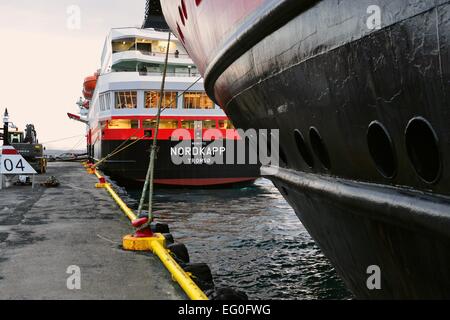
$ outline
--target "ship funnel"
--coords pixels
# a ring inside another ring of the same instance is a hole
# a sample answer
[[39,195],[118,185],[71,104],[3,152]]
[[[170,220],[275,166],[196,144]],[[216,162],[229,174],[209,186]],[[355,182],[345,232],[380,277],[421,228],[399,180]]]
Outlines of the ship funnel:
[[161,4],[159,0],[147,0],[146,4],[144,22],[141,28],[152,28],[156,30],[169,31],[170,29],[165,19],[161,8]]

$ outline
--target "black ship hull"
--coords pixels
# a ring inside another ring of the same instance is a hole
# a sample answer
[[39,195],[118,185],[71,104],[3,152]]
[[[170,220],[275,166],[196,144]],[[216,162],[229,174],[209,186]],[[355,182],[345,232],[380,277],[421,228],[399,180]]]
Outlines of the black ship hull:
[[[172,161],[172,149],[178,143],[165,140],[158,140],[158,152],[155,171],[155,183],[161,186],[184,187],[213,187],[234,186],[244,184],[251,183],[260,176],[259,164],[214,164],[208,163],[203,159],[196,161],[192,156],[192,161],[178,165]],[[145,140],[135,143],[125,150],[101,163],[99,168],[116,180],[129,185],[137,185],[144,184],[149,164],[151,140]],[[106,157],[125,144],[123,140],[108,140],[101,142],[102,158]]]
[[[380,1],[298,1],[273,1],[274,5],[251,16],[241,24],[208,61],[204,74],[209,95],[222,105],[237,127],[280,129],[280,167],[264,167],[263,172],[275,183],[347,285],[358,298],[383,299],[450,298],[450,169],[449,91],[450,87],[450,1]],[[370,287],[372,265],[380,268],[381,288]],[[379,10],[382,25],[372,27],[374,22],[370,16]],[[186,42],[192,40],[189,30],[183,30]]]

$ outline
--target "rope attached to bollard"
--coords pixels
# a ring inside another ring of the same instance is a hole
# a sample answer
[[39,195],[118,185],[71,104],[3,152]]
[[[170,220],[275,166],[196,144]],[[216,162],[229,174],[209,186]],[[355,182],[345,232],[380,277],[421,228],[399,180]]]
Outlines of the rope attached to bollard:
[[163,76],[158,104],[158,109],[155,127],[154,131],[153,141],[150,154],[150,160],[145,182],[142,193],[139,205],[138,212],[138,216],[141,217],[145,199],[147,189],[149,189],[149,201],[148,205],[149,209],[147,217],[148,221],[147,222],[149,225],[153,220],[153,204],[154,182],[154,173],[156,156],[157,150],[157,139],[159,131],[162,109],[163,98],[165,89],[165,84],[166,80],[168,63],[170,46],[171,36],[171,32],[169,32],[166,53]]

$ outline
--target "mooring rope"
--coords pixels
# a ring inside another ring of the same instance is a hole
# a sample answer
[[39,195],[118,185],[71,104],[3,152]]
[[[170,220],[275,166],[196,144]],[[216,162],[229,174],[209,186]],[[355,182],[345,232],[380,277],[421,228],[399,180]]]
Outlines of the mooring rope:
[[81,137],[79,141],[67,152],[69,153],[73,153],[71,152],[76,151],[76,147],[77,149],[80,144],[81,144],[85,137],[83,137],[85,136]]
[[147,223],[151,223],[153,219],[152,205],[153,201],[154,183],[154,170],[156,154],[157,146],[157,138],[159,131],[162,109],[163,97],[165,89],[165,84],[166,80],[171,38],[171,32],[169,32],[167,44],[166,54],[163,74],[163,78],[161,84],[160,95],[158,103],[158,109],[156,122],[154,131],[153,142],[150,154],[150,161],[147,173],[146,178],[141,197],[138,210],[138,216],[140,216],[142,212],[143,207],[145,198],[145,193],[149,187],[149,200],[148,207],[149,205],[148,219]]
[[109,154],[105,157],[93,165],[92,168],[96,168],[97,167],[102,163],[107,160],[119,153],[123,151],[140,141],[146,137],[144,136],[138,139],[137,139],[128,145],[124,147],[119,150],[116,151]]
[[[131,134],[127,140],[125,140],[117,147],[111,152],[110,153],[110,154],[114,153],[118,150],[134,137],[135,139],[135,135],[140,129],[138,128],[135,132]],[[108,153],[107,157],[109,155]]]
[[[201,77],[198,78],[198,79],[182,92],[180,94],[179,93],[175,99],[172,99],[168,105],[170,106],[173,103],[178,100],[178,98],[185,94],[185,93],[189,90],[203,78]],[[167,106],[162,108],[161,112],[163,112],[167,109],[169,109],[169,107]]]
[[72,136],[71,137],[63,138],[56,140],[51,141],[41,142],[41,144],[47,144],[63,141],[72,139],[80,137],[84,137],[86,135],[84,134],[80,135]]

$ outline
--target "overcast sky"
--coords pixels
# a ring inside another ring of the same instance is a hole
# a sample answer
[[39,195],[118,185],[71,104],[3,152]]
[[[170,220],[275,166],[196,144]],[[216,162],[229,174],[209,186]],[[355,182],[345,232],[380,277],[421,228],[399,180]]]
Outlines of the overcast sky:
[[77,113],[78,109],[75,103],[81,95],[83,79],[97,70],[100,66],[100,58],[105,38],[110,28],[117,27],[140,26],[143,21],[146,0],[74,0],[70,1],[58,0],[0,0],[0,114],[7,106],[12,121],[22,130],[28,122],[35,125],[40,142],[54,141],[62,138],[78,136],[68,140],[46,144],[47,149],[71,149],[79,142],[78,149],[84,149],[85,141],[82,137],[86,132],[83,124],[72,121],[67,118],[67,112]]

